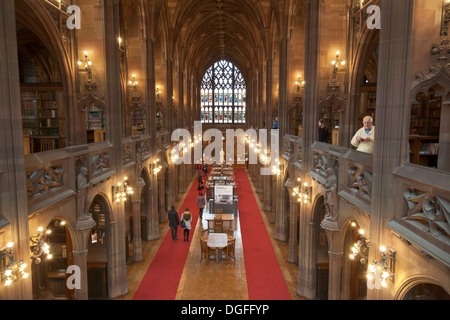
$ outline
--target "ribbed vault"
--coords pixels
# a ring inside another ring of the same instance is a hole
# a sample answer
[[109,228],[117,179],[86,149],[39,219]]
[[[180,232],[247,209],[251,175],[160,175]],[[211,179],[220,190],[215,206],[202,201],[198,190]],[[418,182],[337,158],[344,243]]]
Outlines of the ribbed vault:
[[172,24],[174,47],[182,54],[179,61],[182,66],[186,66],[199,81],[207,68],[214,62],[220,59],[228,60],[234,63],[241,71],[246,78],[249,74],[250,70],[264,61],[264,47],[266,31],[270,27],[268,23],[271,13],[270,1],[254,0],[200,0],[180,1],[172,0],[167,2],[167,8]]

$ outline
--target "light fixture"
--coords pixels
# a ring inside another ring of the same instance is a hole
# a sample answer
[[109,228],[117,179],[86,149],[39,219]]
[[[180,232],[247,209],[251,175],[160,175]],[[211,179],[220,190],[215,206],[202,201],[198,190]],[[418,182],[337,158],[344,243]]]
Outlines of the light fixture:
[[[369,239],[365,237],[365,232],[362,228],[359,231],[359,237],[357,241],[350,250],[352,251],[349,255],[350,259],[355,260],[358,256],[359,258],[359,262],[362,264],[367,264],[368,262],[369,243]],[[353,221],[351,224],[354,227],[356,227],[356,222]]]
[[296,80],[297,91],[298,95],[300,93],[300,89],[302,89],[304,87],[305,83],[306,82],[301,80],[301,75],[298,75],[297,82]]
[[279,160],[277,159],[275,160],[276,164],[272,166],[272,172],[275,176],[275,174],[279,176],[281,176],[281,164]]
[[[16,259],[13,249],[14,244],[11,242],[9,242],[6,247],[6,248],[0,251],[1,280],[4,281],[4,286],[10,286],[14,282],[20,279],[24,279],[28,278],[29,274],[25,270],[27,266],[22,259]],[[8,260],[6,263],[6,258]]]
[[86,50],[84,53],[84,59],[78,61],[79,71],[82,72],[87,72],[88,74],[88,83],[91,83],[92,81],[92,60],[91,62],[88,56],[88,52]]
[[125,177],[123,183],[118,182],[117,186],[112,186],[112,194],[113,200],[117,202],[118,203],[122,201],[125,202],[127,199],[127,195],[131,195],[134,193],[132,188],[129,183],[127,177]]
[[162,167],[163,166],[159,165],[158,164],[160,160],[158,159],[156,159],[156,161],[155,159],[151,165],[151,169],[152,168],[154,174],[156,175],[161,171]]
[[293,193],[292,195],[297,197],[298,202],[302,202],[306,204],[307,203],[312,201],[312,186],[307,184],[305,181],[302,185],[301,180],[301,178],[298,178],[297,181],[300,185],[298,186],[293,189]]
[[41,263],[42,260],[41,257],[44,253],[48,260],[52,258],[52,256],[50,253],[50,248],[49,246],[44,240],[45,235],[48,234],[47,235],[51,233],[51,230],[47,230],[44,234],[44,230],[41,226],[37,230],[38,232],[36,236],[34,236],[30,237],[30,241],[32,242],[30,249],[32,253],[31,259],[37,264]]
[[340,59],[340,51],[337,51],[336,54],[336,60],[334,60],[330,63],[333,65],[333,73],[339,71],[339,67],[340,65],[342,66],[346,64],[346,62],[345,61]]
[[367,273],[367,285],[369,289],[379,289],[387,287],[387,278],[394,282],[395,271],[396,251],[391,248],[387,249],[384,245],[379,247],[380,253],[380,261],[374,259],[371,265],[368,266]]
[[160,94],[161,92],[159,86],[157,86],[156,89],[156,101],[159,102],[160,102]]
[[136,75],[134,73],[132,76],[132,80],[129,80],[129,84],[128,82],[129,87],[135,88],[134,89],[135,93],[137,92],[137,88],[138,82],[136,79]]

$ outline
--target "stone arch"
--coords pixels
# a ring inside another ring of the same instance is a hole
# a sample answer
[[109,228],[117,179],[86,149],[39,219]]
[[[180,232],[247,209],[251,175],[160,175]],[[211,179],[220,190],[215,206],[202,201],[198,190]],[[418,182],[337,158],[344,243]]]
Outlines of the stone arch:
[[[113,287],[105,285],[113,282],[114,273],[109,270],[114,270],[116,262],[114,256],[114,252],[116,235],[112,235],[115,222],[112,218],[112,207],[107,195],[102,192],[98,192],[92,199],[90,212],[95,222],[95,226],[91,228],[91,232],[86,235],[88,237],[87,242],[87,259],[88,267],[89,269],[89,262],[102,263],[106,264],[106,277],[104,285],[107,287],[106,296],[110,298]],[[94,205],[99,204],[102,210],[98,213]],[[103,232],[99,232],[101,227]],[[93,279],[88,278],[88,282]],[[103,214],[104,217],[98,214]],[[97,231],[96,235],[93,233]],[[86,233],[80,233],[83,235]]]
[[342,124],[339,125],[343,132],[339,139],[344,142],[341,145],[350,147],[350,142],[351,138],[360,125],[358,122],[358,116],[361,94],[361,87],[363,83],[365,70],[371,55],[378,45],[380,36],[379,30],[372,30],[365,27],[355,51],[354,56],[351,66],[348,92],[348,98],[346,111],[343,115],[343,119]]
[[[72,60],[71,53],[65,48],[71,46],[64,41],[72,42],[75,31],[66,30],[65,35],[61,34],[42,1],[15,1],[16,9],[16,21],[19,23],[25,23],[31,31],[48,49],[49,52],[54,52],[53,57],[59,71],[60,79],[63,89],[62,99],[64,108],[63,112],[65,116],[65,131],[66,145],[74,145],[76,137],[76,125],[78,118],[75,110],[76,90],[76,86],[75,67]],[[63,26],[60,30],[65,30]]]
[[[398,289],[394,296],[394,300],[412,300],[412,295],[418,295],[413,290],[417,289],[421,286],[424,285],[430,289],[430,288],[435,291],[431,295],[428,291],[428,298],[426,295],[421,297],[420,296],[421,300],[435,299],[442,300],[450,300],[450,295],[449,290],[442,286],[439,280],[428,275],[416,275],[406,279],[400,284]],[[439,295],[433,297],[432,295]]]
[[314,295],[313,299],[324,300],[328,300],[328,281],[329,259],[328,255],[329,247],[329,240],[325,231],[321,226],[321,222],[324,218],[325,212],[324,198],[323,194],[318,194],[313,201],[312,212],[310,223],[311,229],[312,229],[310,241],[311,263],[313,284],[311,285],[311,289],[313,289]]

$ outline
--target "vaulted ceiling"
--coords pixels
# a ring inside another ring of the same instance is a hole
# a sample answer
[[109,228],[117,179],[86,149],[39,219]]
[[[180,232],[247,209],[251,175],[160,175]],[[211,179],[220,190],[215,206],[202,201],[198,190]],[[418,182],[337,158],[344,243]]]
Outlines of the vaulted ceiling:
[[189,0],[185,1],[169,0],[166,7],[170,25],[173,32],[173,39],[180,54],[179,59],[182,64],[192,68],[197,72],[197,76],[202,75],[211,64],[220,59],[226,59],[236,64],[245,76],[251,68],[251,64],[258,65],[264,54],[264,44],[267,30],[271,28],[271,19],[272,13],[270,0]]

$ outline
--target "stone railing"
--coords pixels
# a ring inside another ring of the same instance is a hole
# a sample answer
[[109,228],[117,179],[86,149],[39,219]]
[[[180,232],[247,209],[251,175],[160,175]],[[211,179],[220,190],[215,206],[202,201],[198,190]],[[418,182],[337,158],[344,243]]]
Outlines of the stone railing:
[[76,179],[81,167],[86,167],[90,182],[91,180],[93,185],[100,183],[115,174],[110,162],[110,153],[113,146],[108,142],[103,142],[90,145],[82,145],[40,153],[29,154],[25,156],[25,163],[27,190],[28,214],[37,213],[41,210],[68,198],[75,195],[77,190]]
[[446,268],[450,268],[450,186],[448,181],[450,181],[450,173],[412,164],[406,164],[394,171],[399,191],[396,212],[394,217],[386,224],[393,231],[395,235],[405,243],[415,249],[421,254]]
[[372,185],[372,174],[373,170],[372,163],[372,155],[356,151],[343,147],[339,147],[319,142],[315,142],[312,147],[314,152],[313,161],[313,169],[309,172],[310,176],[320,184],[325,186],[332,175],[337,181],[337,192],[339,196],[361,211],[370,216],[371,207]]
[[[97,143],[70,147],[46,152],[30,154],[25,156],[28,209],[28,214],[35,214],[77,194],[77,176],[83,166],[87,169],[87,180],[91,182],[94,187],[104,182],[116,174],[116,170],[111,162],[111,153],[113,146],[107,141]],[[150,137],[142,135],[123,138],[122,143],[122,164],[124,169],[133,171],[136,165],[145,166],[152,156],[150,152]],[[163,158],[164,152],[163,144],[167,137],[167,133],[158,135],[157,142],[158,157]]]

